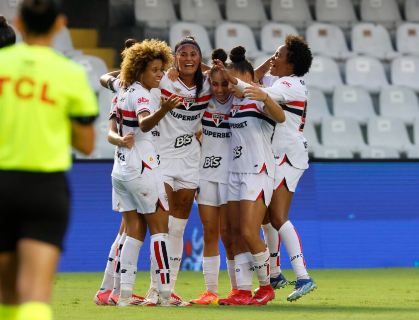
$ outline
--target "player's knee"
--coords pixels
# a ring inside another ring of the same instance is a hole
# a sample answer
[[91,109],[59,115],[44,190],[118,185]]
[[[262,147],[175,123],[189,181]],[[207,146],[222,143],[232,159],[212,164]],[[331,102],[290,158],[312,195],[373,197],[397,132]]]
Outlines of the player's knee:
[[231,234],[230,230],[226,229],[221,229],[221,236],[224,246],[225,250],[227,255],[232,255],[233,253],[233,238],[231,235]]
[[252,230],[254,229],[249,227],[245,227],[241,229],[241,234],[246,243],[252,243],[260,236]]
[[279,216],[271,217],[271,223],[273,227],[277,230],[279,230],[282,226],[288,219],[288,218],[283,217],[279,215]]
[[203,222],[204,238],[205,243],[216,242],[218,242],[219,238],[219,231],[216,225],[211,225],[211,223],[207,221],[208,222]]

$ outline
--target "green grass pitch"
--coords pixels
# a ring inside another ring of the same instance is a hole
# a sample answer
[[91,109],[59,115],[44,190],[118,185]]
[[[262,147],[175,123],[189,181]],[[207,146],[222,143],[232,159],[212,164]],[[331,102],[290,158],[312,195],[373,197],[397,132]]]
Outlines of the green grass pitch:
[[[59,273],[56,278],[52,303],[55,320],[68,319],[76,320],[93,319],[105,320],[146,319],[170,320],[185,319],[189,320],[200,319],[232,319],[236,320],[253,319],[282,319],[286,320],[303,319],[419,319],[419,269],[391,268],[387,269],[316,270],[311,270],[310,275],[318,285],[317,289],[296,302],[291,303],[286,301],[287,296],[294,288],[290,286],[280,290],[276,290],[276,298],[266,306],[255,307],[245,306],[236,307],[222,306],[194,306],[187,308],[173,307],[169,308],[149,307],[129,307],[121,308],[105,306],[96,306],[93,302],[93,298],[102,281],[103,273]],[[205,291],[205,285],[203,276],[201,272],[180,272],[176,286],[177,292],[183,299],[188,300]],[[149,282],[149,272],[138,272],[134,293],[144,296],[148,288]],[[221,271],[219,281],[219,295],[223,297],[230,291],[229,280],[226,271]],[[284,274],[288,280],[293,280],[293,272],[285,269]],[[253,288],[257,287],[256,276]]]

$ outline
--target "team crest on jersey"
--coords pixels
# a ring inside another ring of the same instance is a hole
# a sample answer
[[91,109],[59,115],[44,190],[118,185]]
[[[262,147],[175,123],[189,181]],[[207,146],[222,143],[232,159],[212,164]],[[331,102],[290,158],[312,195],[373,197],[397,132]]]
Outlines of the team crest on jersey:
[[154,162],[154,158],[153,157],[149,157],[149,161],[152,162]]
[[212,119],[217,127],[225,120],[225,115],[223,114],[212,114]]
[[238,105],[239,106],[234,106],[231,110],[232,115],[234,118],[234,116],[237,112],[238,111],[240,110],[240,106]]
[[185,98],[183,101],[183,103],[186,109],[189,110],[190,107],[195,103],[195,99],[193,98]]
[[210,109],[214,109],[215,107],[215,105],[214,104],[210,104],[209,107]]
[[180,93],[182,90],[179,88],[175,87],[174,90],[175,92]]

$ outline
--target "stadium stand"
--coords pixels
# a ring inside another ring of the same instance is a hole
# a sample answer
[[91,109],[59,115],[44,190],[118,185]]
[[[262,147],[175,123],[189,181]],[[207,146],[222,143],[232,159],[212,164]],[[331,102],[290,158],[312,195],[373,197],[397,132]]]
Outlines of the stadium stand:
[[384,68],[380,61],[375,58],[374,57],[363,57],[356,57],[348,59],[345,66],[346,82],[348,85],[359,86],[363,87],[371,93],[378,93],[383,87],[387,87],[389,84],[388,80],[386,76]]
[[316,0],[315,9],[317,21],[325,23],[331,23],[346,29],[357,23],[358,19],[357,19],[352,1],[348,0]]
[[19,0],[3,0],[1,1],[0,2],[0,14],[1,14],[5,17],[7,21],[12,22],[18,11]]
[[[331,117],[330,111],[329,111],[326,98],[322,91],[314,87],[308,87],[308,97],[307,106],[308,104],[307,119],[312,123],[317,125],[321,123],[323,119],[326,119]],[[304,131],[305,133],[305,128]]]
[[338,65],[333,59],[319,56],[315,56],[313,59],[312,65],[309,73],[304,76],[305,83],[309,86],[318,88],[324,92],[331,94],[336,86],[343,84],[342,80]]
[[304,28],[311,24],[313,20],[309,7],[306,0],[272,0],[271,5],[271,17],[272,21],[276,22],[285,23],[291,24],[297,28]]
[[376,116],[374,108],[372,99],[370,95],[365,89],[361,87],[349,86],[340,86],[335,89],[333,96],[333,111],[335,116],[340,117],[354,118],[359,124],[365,125],[368,121],[367,120]]
[[396,148],[386,147],[365,147],[362,151],[361,149],[360,155],[362,159],[399,159],[400,155]]
[[217,2],[214,0],[180,0],[180,14],[183,21],[187,22],[191,22],[198,23],[207,28],[214,28],[223,22],[223,20],[220,9]]
[[169,29],[170,25],[178,21],[174,8],[173,4],[171,0],[135,0],[135,7],[134,5],[136,25],[140,26],[144,26],[155,29]]
[[246,47],[246,57],[249,57],[250,59],[254,59],[264,54],[263,52],[258,49],[254,35],[252,31],[248,26],[243,24],[226,22],[220,25],[216,28],[215,35],[215,46],[223,48],[228,52],[234,47],[240,45]]
[[401,57],[393,60],[391,64],[391,76],[393,85],[405,86],[413,89],[417,93],[419,93],[419,78],[418,74],[419,70],[419,57]]
[[397,50],[401,53],[406,54],[419,55],[419,23],[404,23],[397,28],[397,37],[396,35]]
[[352,57],[356,55],[355,53],[349,51],[343,31],[337,26],[329,24],[323,23],[314,23],[307,28],[306,36],[306,40],[310,43],[310,47],[313,53],[336,59],[346,59]]
[[267,54],[271,55],[275,53],[278,48],[278,43],[284,43],[287,34],[293,34],[298,35],[297,29],[291,25],[287,24],[273,23],[269,23],[264,25],[261,31],[261,49]]
[[407,21],[412,22],[419,22],[419,1],[415,0],[406,0],[405,5],[404,3],[405,12],[405,16]]
[[387,30],[384,26],[378,24],[368,23],[359,23],[352,28],[352,50],[359,54],[363,54],[381,59],[390,60],[400,55],[400,53],[396,52],[393,48],[389,34]]
[[71,58],[76,62],[82,66],[87,72],[90,84],[96,93],[98,93],[102,87],[99,82],[100,76],[108,72],[108,68],[103,60],[95,56],[85,55],[77,56]]
[[306,139],[308,143],[309,153],[312,154],[318,149],[322,147],[317,136],[317,134],[313,123],[309,121],[305,124],[304,131],[304,136]]
[[407,125],[413,125],[414,122],[419,119],[419,107],[418,98],[414,91],[410,88],[404,87],[391,86],[381,91],[379,96],[380,112],[381,116],[386,117],[394,117],[400,119]]
[[252,28],[261,28],[263,24],[267,23],[267,17],[261,0],[226,0],[226,12],[227,20],[233,22],[237,22],[244,23]]
[[200,24],[188,22],[179,22],[172,25],[170,29],[169,38],[169,43],[173,50],[174,50],[176,43],[186,36],[193,36],[197,39],[199,39],[199,43],[202,53],[204,59],[209,59],[213,50],[207,30],[202,26]]
[[265,54],[260,56],[255,59],[254,58],[253,66],[256,68],[263,64],[266,60],[272,57],[271,55],[267,55]]
[[336,147],[330,147],[324,146],[319,148],[314,151],[314,157],[318,158],[333,159],[351,159],[353,158],[353,154],[350,149],[342,147],[334,146]]
[[414,159],[418,159],[419,157],[419,119],[416,119],[413,126],[413,138],[414,142],[413,147],[408,150],[407,153],[408,158]]
[[368,137],[369,145],[375,147],[391,147],[396,149],[400,152],[406,152],[413,147],[413,146],[409,139],[407,130],[402,120],[394,118],[387,118],[382,117],[378,118],[373,118],[369,120],[367,128]]
[[334,117],[334,118],[327,119],[323,120],[322,125],[322,142],[324,146],[331,147],[341,147],[346,149],[352,152],[360,152],[366,145],[363,139],[361,129],[356,120],[355,119]]
[[360,7],[361,16],[361,20],[365,22],[379,23],[383,25],[388,28],[395,28],[402,20],[398,5],[395,0],[361,0]]

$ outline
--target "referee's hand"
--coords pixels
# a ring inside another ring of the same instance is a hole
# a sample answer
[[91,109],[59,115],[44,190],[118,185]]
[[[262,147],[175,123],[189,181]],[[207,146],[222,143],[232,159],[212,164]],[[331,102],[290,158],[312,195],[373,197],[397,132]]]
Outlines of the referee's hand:
[[132,132],[128,132],[123,138],[122,136],[121,142],[122,146],[127,148],[130,149],[134,146],[135,142],[134,137],[134,133]]

